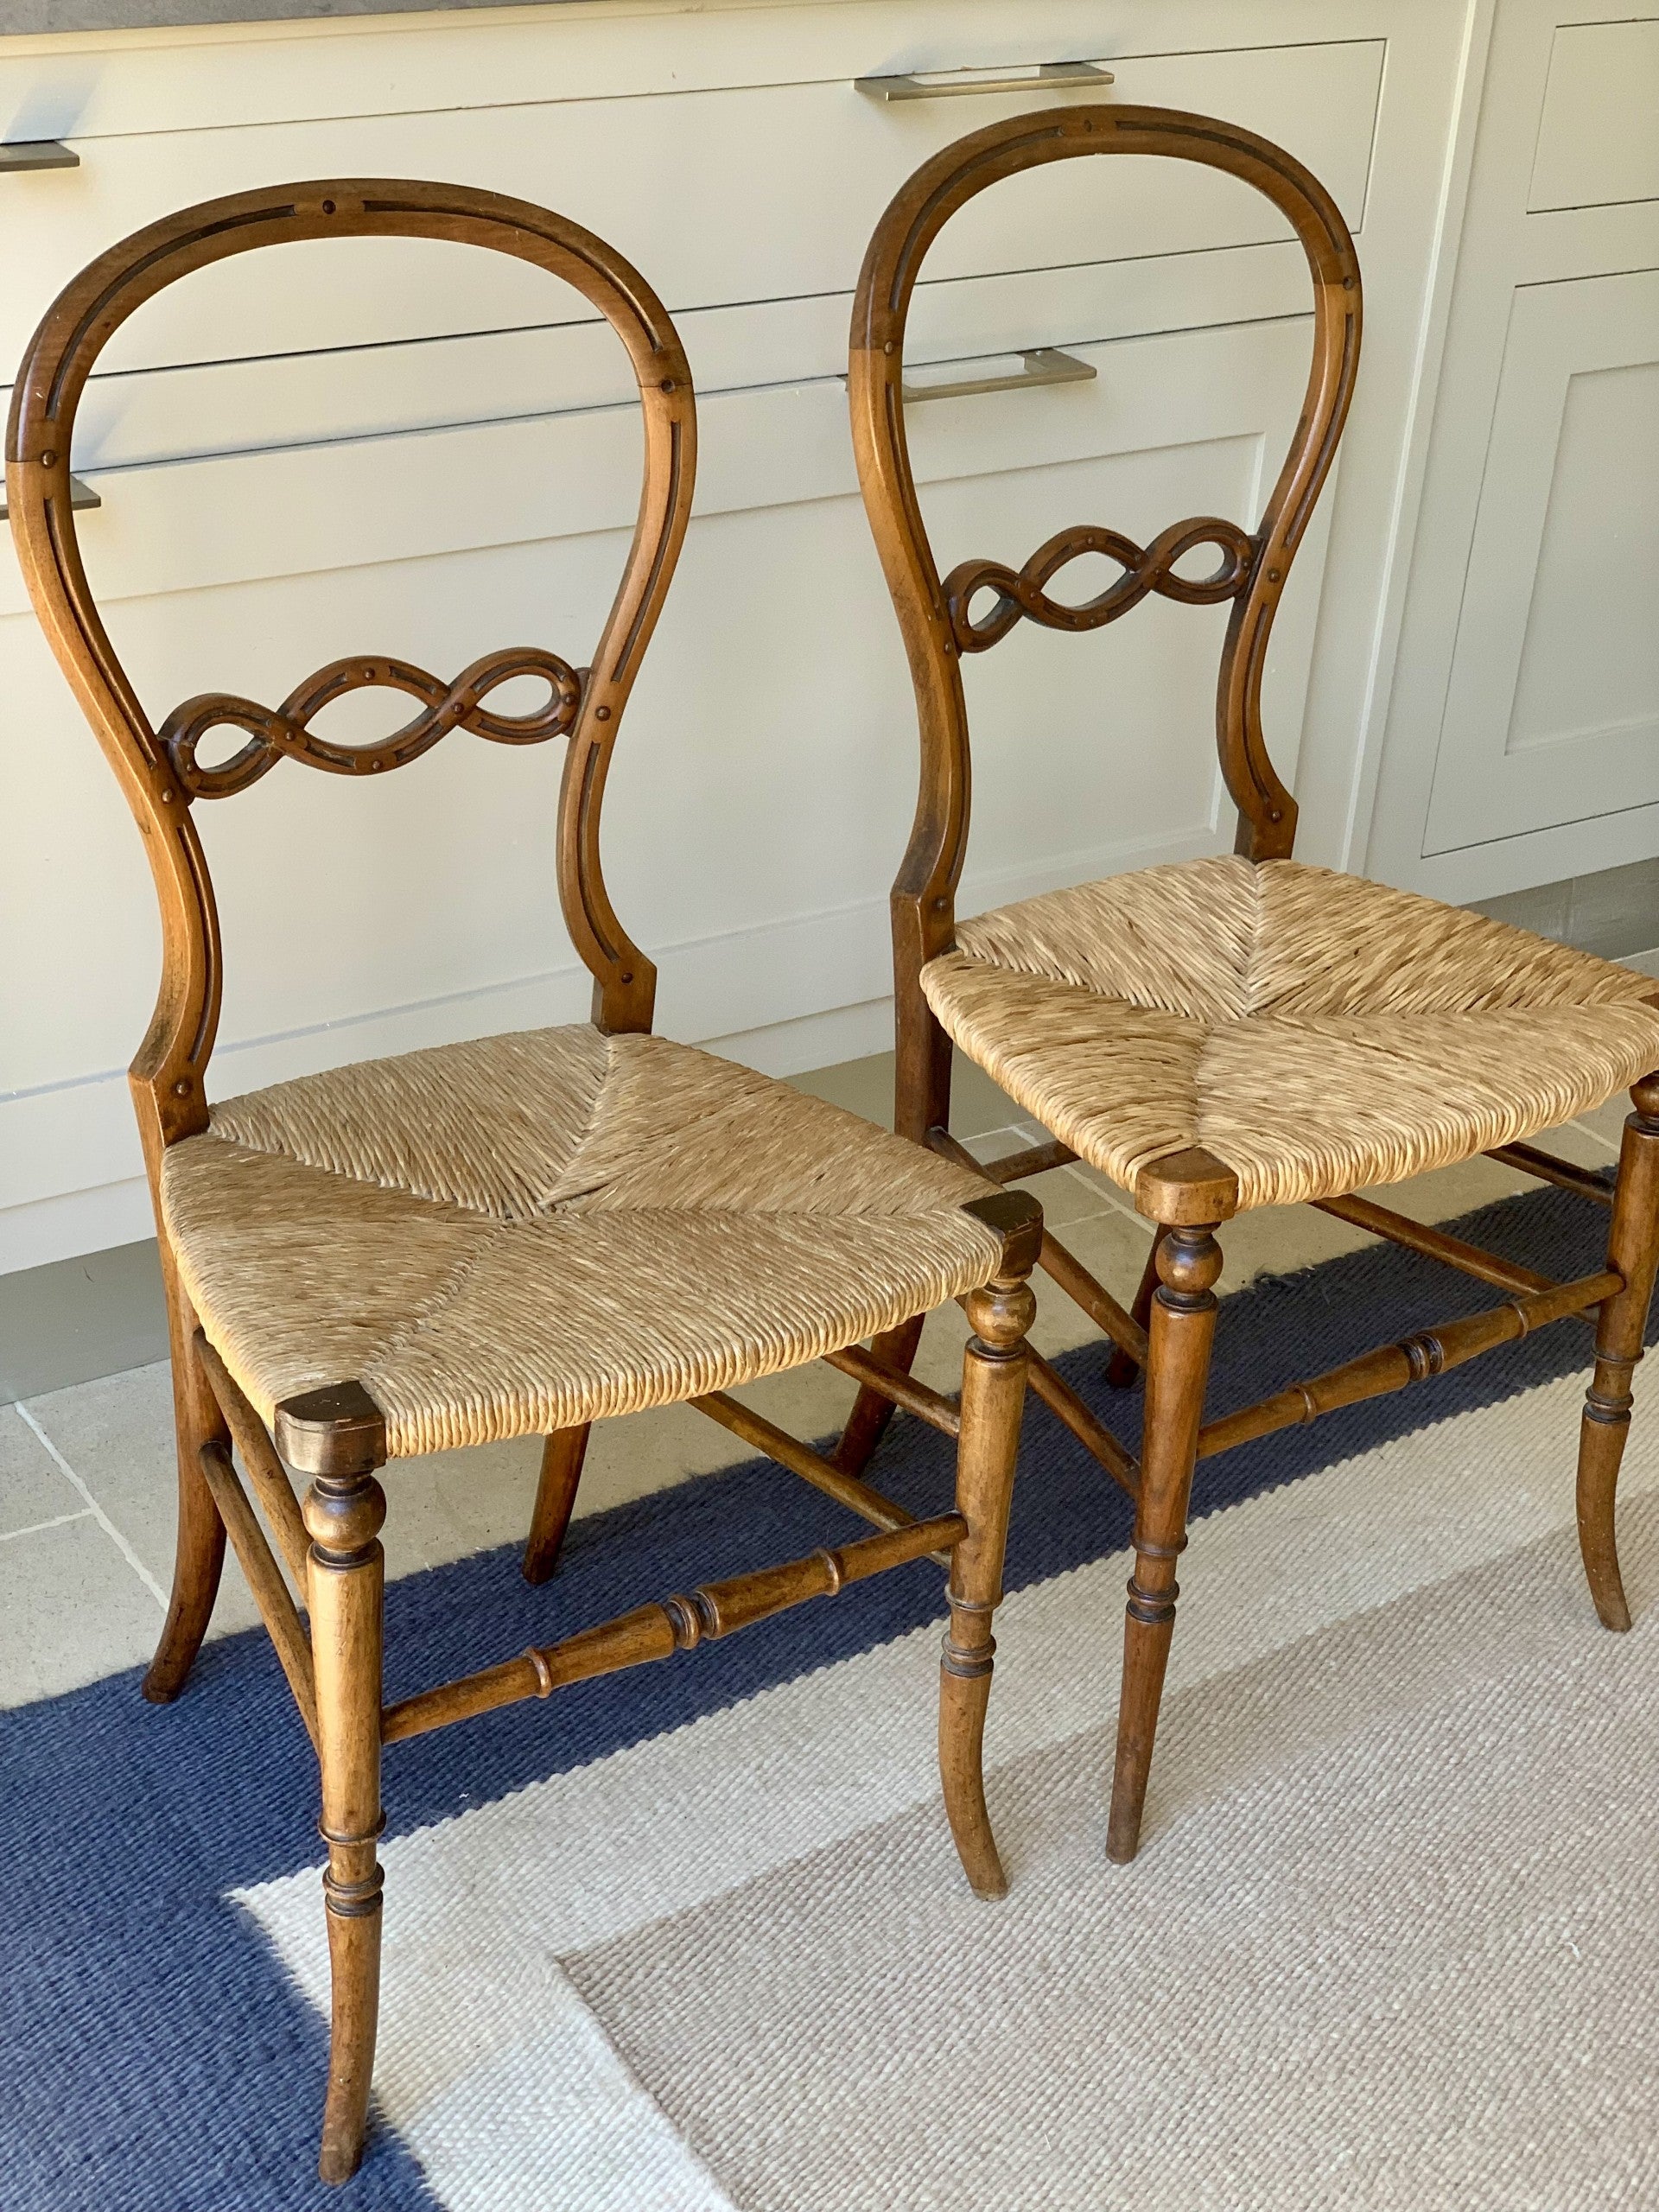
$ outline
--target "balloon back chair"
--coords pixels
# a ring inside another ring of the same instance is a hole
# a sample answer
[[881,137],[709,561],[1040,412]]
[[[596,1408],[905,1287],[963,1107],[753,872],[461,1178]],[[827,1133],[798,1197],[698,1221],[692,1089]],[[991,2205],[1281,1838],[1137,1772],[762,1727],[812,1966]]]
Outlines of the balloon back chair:
[[[1580,1430],[1577,1508],[1584,1563],[1601,1621],[1629,1625],[1614,1545],[1613,1497],[1659,1246],[1659,1002],[1652,980],[1481,917],[1292,858],[1298,809],[1268,756],[1260,708],[1273,617],[1341,436],[1358,365],[1362,282],[1351,235],[1327,191],[1285,150],[1230,122],[1150,107],[1092,105],[1017,117],[969,136],[926,162],[897,194],[872,237],[853,309],[849,397],[861,489],[909,658],[921,733],[919,804],[892,900],[898,1026],[897,1128],[965,1168],[973,1163],[949,1132],[953,1041],[1053,1135],[980,1172],[1001,1185],[1080,1158],[1127,1191],[1155,1230],[1145,1276],[1126,1310],[1048,1233],[1040,1264],[1113,1340],[1112,1381],[1147,1385],[1139,1463],[1034,1352],[1031,1383],[1136,1503],[1108,1853],[1122,1861],[1136,1853],[1197,1459],[1439,1373],[1552,1320],[1596,1310],[1596,1363]],[[906,313],[929,249],[951,214],[1000,181],[1047,162],[1133,154],[1191,162],[1236,177],[1272,200],[1300,239],[1313,283],[1312,370],[1294,440],[1256,528],[1209,515],[1174,523],[1146,547],[1091,523],[1060,531],[1018,567],[971,558],[940,577],[919,506],[906,445],[903,393]],[[954,905],[969,830],[969,737],[962,660],[993,649],[1022,620],[1076,635],[1112,622],[1153,593],[1186,606],[1231,602],[1216,692],[1219,766],[1238,814],[1235,853],[1126,874],[958,921]],[[1506,1294],[1491,1312],[1429,1329],[1218,1418],[1204,1419],[1223,1223],[1242,1209],[1300,1200],[1462,1270]],[[1354,1194],[1481,1152],[1612,1208],[1606,1268],[1561,1284]],[[1633,1084],[1616,1188],[1523,1141]],[[872,1390],[861,1395],[836,1455],[849,1471],[863,1468],[892,1409]],[[1048,590],[1068,561],[1104,553],[1122,573],[1080,605]],[[887,1365],[905,1368],[918,1338],[908,1323],[876,1345]],[[1205,547],[1218,558],[1195,581],[1176,565]]]
[[[678,334],[646,283],[601,240],[538,207],[448,185],[353,180],[302,183],[208,202],[142,231],[92,263],[50,308],[23,361],[9,429],[8,486],[16,543],[39,618],[138,819],[165,928],[160,999],[131,1073],[168,1290],[178,1444],[179,1534],[171,1605],[144,1694],[160,1702],[178,1694],[208,1624],[229,1533],[318,1753],[334,2000],[320,2171],[337,2181],[354,2170],[365,2134],[378,2003],[382,1747],[520,1699],[690,1648],[880,1571],[929,1556],[949,1570],[938,1741],[946,1807],[968,1878],[984,1895],[1004,1887],[982,1790],[980,1756],[1041,1212],[1027,1193],[986,1194],[982,1179],[777,1082],[652,1034],[654,970],[613,913],[600,870],[599,816],[613,742],[688,526],[696,449],[694,392]],[[535,647],[491,652],[450,681],[384,655],[343,660],[305,679],[276,709],[229,693],[193,696],[155,725],[105,634],[78,550],[68,475],[76,407],[99,352],[132,310],[192,270],[283,242],[345,236],[448,239],[518,257],[569,283],[607,319],[629,355],[644,415],[644,490],[622,581],[588,668]],[[569,932],[594,981],[591,1023],[438,1048],[314,1076],[210,1107],[207,1082],[221,997],[215,898],[195,815],[276,769],[371,776],[405,766],[457,728],[503,744],[567,741],[555,839],[558,888]],[[876,1533],[653,1604],[389,1706],[382,1701],[384,1466],[410,1455],[531,1433],[547,1438],[524,1571],[533,1582],[552,1572],[593,1419],[686,1400],[841,1503]],[[919,1520],[728,1395],[732,1386],[822,1357],[958,1440],[956,1507]],[[861,1340],[954,1298],[971,1319],[960,1402],[925,1389],[860,1349]],[[410,695],[419,711],[385,741],[344,747],[309,728],[327,702],[363,686]],[[491,690],[526,674],[546,682],[546,704],[517,716],[492,709]],[[203,765],[202,741],[227,728],[245,741],[220,766]],[[267,1545],[245,1478],[277,1541]]]

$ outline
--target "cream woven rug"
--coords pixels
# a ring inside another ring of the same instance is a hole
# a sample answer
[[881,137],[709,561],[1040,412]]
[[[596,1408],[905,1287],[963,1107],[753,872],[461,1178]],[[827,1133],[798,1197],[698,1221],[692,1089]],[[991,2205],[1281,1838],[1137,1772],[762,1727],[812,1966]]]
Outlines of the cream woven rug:
[[[1621,1535],[1637,1629],[1617,1638],[1595,1625],[1571,1537],[1571,1452],[1583,1378],[1574,1376],[1457,1415],[1208,1516],[1194,1531],[1141,1859],[1122,1870],[1103,1854],[1125,1556],[1101,1560],[1015,1592],[1000,1617],[990,1797],[1014,1887],[1001,1904],[976,1904],[960,1883],[932,1789],[930,1626],[388,1844],[386,1987],[378,2080],[383,2109],[449,2212],[1274,2212],[1351,2206],[1412,2212],[1563,2212],[1659,2205],[1659,1433],[1638,1422],[1627,1466]],[[327,1984],[313,1872],[241,1893],[304,1991],[321,2003]]]

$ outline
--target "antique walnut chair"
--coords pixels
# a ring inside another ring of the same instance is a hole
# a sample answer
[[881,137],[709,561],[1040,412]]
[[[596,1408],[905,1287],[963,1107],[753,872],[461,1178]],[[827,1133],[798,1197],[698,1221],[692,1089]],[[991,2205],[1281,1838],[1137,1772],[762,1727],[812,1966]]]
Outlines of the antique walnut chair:
[[[620,720],[670,583],[692,504],[695,397],[676,328],[641,277],[600,239],[538,207],[446,185],[359,180],[304,183],[212,201],[142,231],[91,264],[48,311],[21,370],[9,432],[8,485],[18,550],[39,617],[132,806],[149,852],[164,924],[163,976],[152,1026],[130,1071],[168,1285],[179,1464],[179,1541],[171,1606],[144,1693],[161,1702],[178,1694],[207,1625],[229,1533],[319,1756],[334,2013],[321,2172],[342,2180],[358,2164],[365,2124],[378,1999],[382,1745],[569,1683],[674,1653],[923,1555],[949,1569],[938,1742],[947,1815],[970,1884],[986,1896],[1004,1887],[981,1785],[981,1751],[1040,1217],[1029,1193],[987,1193],[980,1177],[775,1081],[652,1035],[654,970],[612,912],[600,871],[600,804]],[[237,253],[322,236],[415,237],[471,243],[539,266],[581,291],[627,348],[644,410],[644,489],[625,575],[587,670],[533,647],[493,652],[449,682],[386,658],[344,660],[307,678],[276,710],[226,694],[192,697],[155,728],[110,645],[79,556],[67,476],[76,406],[99,351],[132,310],[186,273]],[[348,776],[391,772],[459,728],[505,744],[568,739],[556,825],[556,877],[567,926],[594,981],[592,1024],[485,1039],[302,1078],[209,1109],[207,1081],[220,1002],[219,927],[194,805],[232,797],[284,761]],[[547,1437],[524,1572],[535,1582],[552,1572],[594,1419],[685,1400],[849,1509],[878,1533],[639,1609],[388,1707],[381,1693],[383,1466],[406,1456],[532,1433]],[[918,1520],[727,1395],[732,1386],[822,1357],[959,1440],[956,1509]],[[959,1404],[887,1369],[859,1344],[953,1297],[971,1318]],[[343,748],[308,727],[327,702],[362,685],[408,693],[419,711],[384,742]],[[515,717],[492,711],[489,691],[526,672],[546,681],[546,705]],[[221,766],[202,764],[203,739],[228,728],[245,741]],[[277,1544],[270,1549],[232,1459],[233,1446]],[[287,1470],[310,1479],[302,1504]]]
[[[1297,807],[1268,758],[1259,713],[1262,668],[1276,604],[1337,447],[1356,376],[1362,291],[1351,238],[1327,192],[1284,150],[1229,123],[1168,110],[1093,105],[1016,117],[968,137],[925,163],[894,198],[871,240],[853,309],[849,394],[861,488],[908,653],[921,728],[921,789],[911,839],[893,894],[898,1028],[897,1128],[947,1159],[973,1164],[948,1131],[953,1041],[1054,1137],[979,1171],[1001,1185],[1080,1158],[1130,1192],[1156,1231],[1144,1279],[1127,1311],[1048,1233],[1039,1263],[1114,1341],[1113,1382],[1147,1381],[1140,1463],[1033,1351],[1030,1383],[1136,1503],[1108,1853],[1126,1861],[1137,1848],[1196,1459],[1433,1375],[1552,1320],[1595,1309],[1595,1370],[1582,1420],[1576,1501],[1583,1560],[1601,1622],[1629,1626],[1613,1538],[1615,1488],[1659,1247],[1659,994],[1651,980],[1483,918],[1292,859]],[[1146,547],[1089,524],[1058,532],[1018,568],[973,558],[939,577],[907,459],[902,387],[906,312],[927,251],[948,218],[981,191],[1039,163],[1132,153],[1200,162],[1264,193],[1296,229],[1314,283],[1313,366],[1295,439],[1256,530],[1210,516],[1175,523]],[[1065,889],[958,922],[953,908],[969,833],[969,740],[961,658],[992,649],[1022,619],[1075,634],[1109,623],[1152,592],[1189,606],[1231,601],[1216,701],[1220,767],[1239,815],[1236,851]],[[1223,1223],[1242,1209],[1300,1200],[1459,1268],[1507,1294],[1491,1311],[1420,1332],[1221,1418],[1203,1417]],[[1561,1284],[1353,1194],[1482,1153],[1612,1208],[1606,1269]],[[1522,1141],[1633,1084],[1616,1188]],[[890,1400],[863,1390],[836,1452],[843,1468],[861,1472],[893,1411]],[[1081,605],[1049,593],[1068,561],[1101,552],[1122,573]],[[918,1331],[907,1322],[874,1345],[889,1368],[909,1366]],[[1196,582],[1187,556],[1208,547],[1219,559]]]

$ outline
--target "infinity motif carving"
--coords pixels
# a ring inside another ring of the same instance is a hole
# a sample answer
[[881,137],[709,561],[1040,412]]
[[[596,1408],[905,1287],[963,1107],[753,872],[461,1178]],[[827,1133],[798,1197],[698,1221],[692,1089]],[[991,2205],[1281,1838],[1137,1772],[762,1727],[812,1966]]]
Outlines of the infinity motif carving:
[[[168,716],[160,734],[178,781],[194,797],[222,798],[248,788],[285,756],[329,772],[357,776],[402,766],[423,754],[457,726],[494,742],[513,745],[536,744],[568,733],[574,725],[585,677],[556,656],[536,648],[508,648],[478,659],[449,683],[397,659],[348,659],[334,663],[308,678],[275,712],[233,694],[201,695],[185,702]],[[425,711],[377,745],[340,746],[313,734],[307,726],[327,706],[350,692],[367,687],[397,690],[429,702]],[[522,675],[540,677],[550,684],[550,698],[543,708],[524,716],[491,713],[481,702],[497,687]],[[198,763],[197,750],[210,730],[226,726],[245,730],[251,741],[219,767],[204,767]]]
[[[1239,595],[1247,584],[1255,551],[1254,541],[1233,523],[1205,516],[1172,524],[1144,549],[1120,532],[1095,525],[1075,526],[1057,534],[1039,549],[1018,572],[991,560],[971,560],[958,565],[943,582],[946,605],[956,644],[962,653],[982,652],[998,643],[1023,617],[1052,629],[1085,632],[1111,622],[1152,593],[1188,605],[1206,605]],[[1045,587],[1071,560],[1090,553],[1101,553],[1120,564],[1125,573],[1096,597],[1075,607],[1048,597]],[[1222,552],[1223,563],[1213,575],[1192,582],[1173,574],[1174,563],[1201,545],[1214,545]],[[989,613],[976,622],[969,611],[975,595],[988,588],[997,594]]]

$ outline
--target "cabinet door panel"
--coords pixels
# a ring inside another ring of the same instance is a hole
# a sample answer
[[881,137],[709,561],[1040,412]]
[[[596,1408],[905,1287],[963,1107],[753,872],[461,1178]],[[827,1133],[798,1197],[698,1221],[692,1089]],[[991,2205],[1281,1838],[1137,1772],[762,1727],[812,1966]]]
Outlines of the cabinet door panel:
[[[1031,94],[880,105],[841,80],[617,99],[570,100],[89,141],[81,168],[6,180],[10,278],[0,301],[0,358],[15,360],[54,293],[78,267],[142,223],[218,194],[312,177],[418,176],[486,187],[547,205],[595,230],[630,257],[674,310],[849,290],[879,213],[912,168],[969,128],[1057,98]],[[111,343],[106,365],[128,369],[503,328],[569,318],[572,295],[539,273],[495,256],[423,241],[315,241],[202,270],[141,310]],[[952,220],[929,264],[932,279],[1254,244],[1289,235],[1272,207],[1247,188],[1184,162],[1079,162],[1014,180]],[[1235,118],[1288,144],[1325,179],[1357,227],[1363,215],[1384,46],[1377,40],[1121,60],[1113,99],[1158,101]]]
[[1607,815],[1659,800],[1659,637],[1652,615],[1659,591],[1659,270],[1522,289],[1516,294],[1460,615],[1429,815],[1427,851],[1439,854],[1531,830]]

